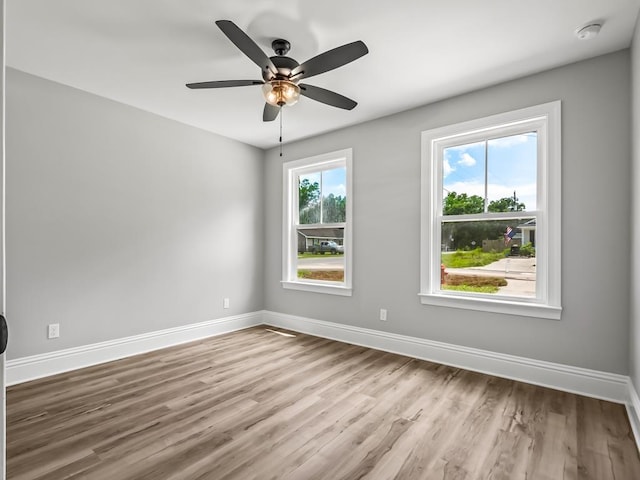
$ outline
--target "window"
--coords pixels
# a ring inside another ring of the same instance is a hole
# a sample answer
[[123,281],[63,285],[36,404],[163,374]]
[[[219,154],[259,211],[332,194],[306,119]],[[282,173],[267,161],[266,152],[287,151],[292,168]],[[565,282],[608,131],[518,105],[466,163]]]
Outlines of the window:
[[556,319],[560,318],[561,309],[560,280],[561,227],[560,215],[560,101],[422,132],[421,302],[426,304]]
[[351,179],[352,157],[351,148],[300,160],[283,163],[284,214],[283,219],[283,288],[351,296]]

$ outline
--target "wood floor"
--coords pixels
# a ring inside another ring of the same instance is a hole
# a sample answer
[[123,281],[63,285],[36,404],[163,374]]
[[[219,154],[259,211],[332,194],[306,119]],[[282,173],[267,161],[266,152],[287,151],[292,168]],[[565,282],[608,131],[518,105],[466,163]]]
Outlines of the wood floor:
[[106,479],[110,480],[271,479],[375,479],[549,479],[640,480],[640,462],[624,406],[305,335],[286,336],[258,327],[11,387],[7,391],[7,457],[9,479]]

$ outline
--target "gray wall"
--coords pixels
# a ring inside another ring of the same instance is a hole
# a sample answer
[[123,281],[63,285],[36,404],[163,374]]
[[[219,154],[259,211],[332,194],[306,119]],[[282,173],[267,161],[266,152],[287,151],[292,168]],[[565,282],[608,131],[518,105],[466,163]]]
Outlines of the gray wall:
[[632,128],[632,142],[633,154],[632,167],[633,173],[632,180],[632,197],[633,213],[630,223],[632,227],[631,244],[632,267],[630,287],[631,295],[631,314],[630,318],[631,326],[630,340],[631,344],[630,369],[631,379],[636,390],[640,390],[640,16],[637,23],[631,50],[632,57],[631,61],[632,69],[632,109],[633,113]]
[[[261,150],[16,70],[7,69],[7,137],[7,309],[11,333],[8,359],[99,342],[262,309],[263,305],[263,154]],[[61,338],[46,340],[46,324],[61,323]],[[223,297],[231,298],[231,309],[222,310]]]
[[[353,146],[354,164],[354,246],[353,297],[341,297],[288,290],[281,288],[282,160],[275,148],[267,153],[266,188],[266,250],[271,253],[265,258],[265,303],[268,310],[412,336],[622,374],[628,373],[629,290],[630,186],[630,66],[629,50],[625,50],[493,87],[285,146],[285,160],[291,160]],[[564,310],[561,321],[511,316],[421,305],[417,295],[419,290],[420,184],[420,134],[423,130],[558,99],[562,101],[563,159],[562,293]],[[378,321],[378,308],[388,308],[388,322]],[[613,242],[618,248],[602,250]]]
[[[285,146],[285,161],[350,147],[354,149],[354,296],[340,297],[281,289],[281,244],[282,160],[275,149],[263,151],[77,90],[9,69],[7,73],[7,306],[12,336],[10,359],[264,309],[623,374],[627,374],[630,355],[638,386],[638,341],[628,341],[630,304],[637,301],[627,285],[632,272],[628,259],[631,224],[640,224],[640,207],[635,209],[635,223],[631,219],[630,51],[623,51],[500,85]],[[561,322],[420,305],[419,298],[420,132],[426,129],[558,99],[563,101],[563,316]],[[58,340],[46,340],[46,324],[60,322],[62,335]],[[379,308],[388,308],[389,319],[385,324],[377,320]],[[638,76],[638,40],[636,35],[633,66]],[[602,252],[601,245],[620,244],[619,251]],[[221,309],[224,296],[231,297],[231,310]],[[637,283],[640,269],[637,256],[633,268]],[[380,249],[380,244],[393,244],[393,253]],[[635,185],[640,183],[637,167]]]

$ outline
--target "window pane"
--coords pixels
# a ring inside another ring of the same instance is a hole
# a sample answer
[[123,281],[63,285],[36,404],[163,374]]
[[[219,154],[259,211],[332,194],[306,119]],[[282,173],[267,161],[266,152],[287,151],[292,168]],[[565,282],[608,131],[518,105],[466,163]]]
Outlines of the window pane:
[[492,139],[487,142],[488,162],[488,211],[496,212],[536,210],[537,132],[528,133]]
[[535,242],[536,222],[535,218],[525,217],[518,219],[474,221],[462,222],[441,222],[441,264],[445,266],[444,273],[441,277],[441,290],[459,290],[472,293],[494,294],[524,297],[536,297],[536,257]]
[[442,178],[443,192],[443,215],[454,215],[480,213],[484,212],[485,184],[485,142],[475,143],[445,148],[443,152]]
[[319,171],[314,173],[301,175],[298,178],[298,182],[299,198],[298,202],[299,210],[299,224],[313,224],[320,223],[320,211],[321,175]]
[[344,228],[297,228],[298,247],[297,266],[297,275],[299,279],[344,282],[344,248],[343,244],[344,234]]
[[322,201],[322,223],[342,223],[346,221],[346,167],[341,167],[322,172],[322,181],[321,185]]

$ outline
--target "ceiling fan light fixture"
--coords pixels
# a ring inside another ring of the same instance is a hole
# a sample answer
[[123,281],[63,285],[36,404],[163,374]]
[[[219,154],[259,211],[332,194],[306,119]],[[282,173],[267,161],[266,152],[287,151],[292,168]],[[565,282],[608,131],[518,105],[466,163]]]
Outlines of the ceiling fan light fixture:
[[262,87],[263,94],[266,102],[274,106],[290,106],[295,104],[299,100],[300,94],[300,87],[291,81],[285,80],[271,80],[271,81],[264,83]]

